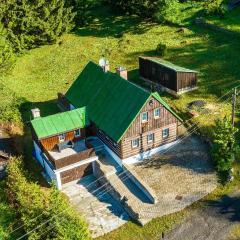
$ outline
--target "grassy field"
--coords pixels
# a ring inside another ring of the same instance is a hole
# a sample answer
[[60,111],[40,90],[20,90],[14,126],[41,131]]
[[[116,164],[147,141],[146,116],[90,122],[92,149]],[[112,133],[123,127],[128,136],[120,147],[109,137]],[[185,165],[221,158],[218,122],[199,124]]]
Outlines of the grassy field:
[[[12,71],[8,74],[0,77],[0,82],[17,96],[21,101],[20,109],[22,120],[25,124],[24,137],[19,136],[20,141],[24,143],[29,157],[31,153],[31,146],[29,130],[26,125],[30,118],[30,108],[39,107],[43,116],[53,113],[58,111],[55,100],[58,92],[65,92],[89,60],[98,61],[102,54],[106,55],[110,62],[111,68],[114,72],[115,67],[120,64],[128,67],[130,80],[141,84],[138,75],[138,55],[156,55],[155,50],[158,43],[165,43],[168,47],[168,53],[165,59],[185,67],[194,69],[199,71],[199,89],[190,93],[185,94],[177,99],[165,94],[164,99],[185,119],[187,119],[187,105],[194,100],[204,99],[208,104],[209,114],[200,113],[200,116],[196,120],[204,133],[211,133],[213,122],[215,118],[231,113],[231,94],[229,90],[240,83],[239,60],[240,45],[238,39],[220,33],[216,33],[199,28],[191,23],[197,12],[191,12],[190,16],[185,11],[184,22],[186,28],[183,32],[179,32],[179,27],[162,25],[143,21],[136,17],[116,16],[109,12],[107,8],[94,12],[91,24],[70,34],[65,34],[55,45],[44,46],[30,51],[19,57]],[[153,239],[159,237],[159,233],[166,231],[188,214],[188,209],[186,211],[164,217],[153,221],[142,228],[131,222],[114,232],[99,239],[106,239],[117,240]],[[5,202],[0,197],[0,214],[2,203],[5,207]],[[34,162],[29,162],[30,168],[34,167]],[[222,95],[228,93],[225,97],[219,100]]]
[[216,17],[208,17],[208,21],[218,26],[224,27],[224,28],[238,32],[240,32],[240,8],[235,8],[234,10],[227,12],[224,18],[215,16]]

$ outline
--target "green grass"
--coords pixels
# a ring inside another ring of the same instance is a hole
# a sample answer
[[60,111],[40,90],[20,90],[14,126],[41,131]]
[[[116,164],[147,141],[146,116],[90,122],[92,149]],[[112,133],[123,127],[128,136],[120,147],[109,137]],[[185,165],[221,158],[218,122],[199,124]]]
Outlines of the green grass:
[[17,238],[17,235],[15,235],[20,233],[18,233],[12,234],[10,237],[9,233],[11,232],[12,228],[12,223],[15,222],[16,217],[16,213],[14,211],[9,205],[7,201],[6,194],[5,190],[4,192],[5,187],[5,183],[4,181],[0,181],[0,239],[6,239],[13,240]]
[[[92,18],[92,22],[89,26],[79,29],[73,33],[64,35],[56,44],[44,46],[30,51],[18,58],[14,68],[9,75],[0,76],[0,82],[23,100],[20,109],[24,123],[29,122],[31,108],[36,107],[40,108],[43,116],[58,112],[55,100],[58,92],[65,92],[89,60],[98,61],[101,55],[105,53],[110,62],[112,71],[117,65],[122,64],[128,68],[130,80],[140,84],[145,85],[138,79],[138,55],[156,55],[155,50],[160,41],[168,45],[168,55],[164,58],[184,67],[199,70],[199,90],[182,95],[178,100],[166,94],[164,98],[183,118],[187,120],[187,104],[194,100],[202,99],[211,104],[212,112],[207,117],[203,114],[196,120],[204,133],[210,134],[214,119],[231,112],[230,95],[218,102],[218,98],[240,83],[239,58],[240,47],[238,39],[223,34],[205,30],[195,26],[191,22],[198,12],[190,9],[186,10],[183,22],[188,29],[183,33],[178,32],[179,27],[163,25],[150,22],[145,22],[136,17],[112,15],[106,7],[95,12]],[[154,220],[142,228],[135,224],[130,222],[119,229],[99,239],[127,239],[159,239],[159,234],[169,230],[175,223],[180,221],[188,214],[188,210]],[[31,151],[31,137],[29,129],[25,124],[24,137],[19,136],[19,141],[23,143],[26,149],[27,159],[30,159]],[[35,176],[40,176],[39,170],[34,162],[29,160],[28,166],[36,172]],[[225,189],[213,196],[220,196]],[[7,207],[6,203],[2,205]]]
[[226,14],[223,18],[216,16],[208,17],[207,19],[209,22],[221,27],[238,32],[240,32],[240,8],[235,8],[235,9],[226,13]]

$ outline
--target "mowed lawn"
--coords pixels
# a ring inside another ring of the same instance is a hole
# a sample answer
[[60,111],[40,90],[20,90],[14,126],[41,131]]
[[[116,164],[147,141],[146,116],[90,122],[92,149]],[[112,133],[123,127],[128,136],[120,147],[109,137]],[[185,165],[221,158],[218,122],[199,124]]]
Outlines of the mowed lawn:
[[[171,105],[184,117],[187,110],[186,108],[188,103],[197,99],[204,99],[214,104],[212,107],[214,111],[210,118],[214,118],[219,114],[228,112],[230,108],[229,101],[225,101],[229,104],[216,104],[216,99],[236,85],[240,83],[239,60],[239,56],[240,46],[238,40],[233,37],[206,31],[188,23],[184,32],[180,32],[178,27],[160,25],[155,23],[143,22],[136,17],[113,16],[107,11],[98,11],[92,18],[92,23],[88,26],[80,29],[74,33],[64,35],[56,44],[41,47],[30,51],[18,58],[15,67],[9,75],[0,77],[1,82],[8,87],[28,103],[22,110],[27,120],[30,116],[30,108],[39,107],[44,115],[57,111],[54,100],[59,92],[65,92],[89,60],[98,61],[102,54],[106,55],[110,62],[112,72],[120,64],[126,66],[129,71],[130,80],[140,83],[138,75],[138,55],[156,55],[155,49],[160,42],[168,45],[168,53],[165,59],[169,60],[179,65],[199,71],[199,90],[184,95],[177,99],[166,96],[165,99]],[[198,121],[203,122],[203,126],[211,125],[212,121],[205,122],[204,117],[199,117]]]
[[[89,60],[97,62],[103,53],[109,59],[112,71],[119,65],[125,65],[129,71],[130,80],[144,85],[138,78],[138,55],[156,55],[155,49],[160,42],[168,45],[168,55],[164,58],[182,66],[199,71],[199,89],[193,92],[185,94],[177,99],[164,94],[164,98],[184,119],[188,119],[187,110],[187,105],[194,100],[202,99],[208,102],[209,113],[201,113],[199,118],[193,121],[199,122],[204,132],[209,133],[212,129],[213,120],[226,114],[230,114],[231,108],[231,88],[240,84],[239,58],[240,49],[239,40],[231,36],[226,36],[221,33],[216,33],[199,28],[186,19],[186,28],[183,32],[179,31],[179,27],[163,25],[142,21],[136,17],[113,16],[108,10],[104,9],[95,13],[89,26],[79,29],[73,33],[64,35],[56,44],[45,46],[26,52],[23,56],[19,57],[11,73],[0,77],[0,81],[25,101],[21,109],[24,123],[30,119],[30,109],[36,107],[40,108],[43,116],[58,111],[55,100],[58,92],[65,92]],[[130,222],[121,228],[99,239],[123,240],[159,239],[162,232],[169,230],[175,222],[180,221],[189,211],[178,213],[154,220],[142,228],[134,223]],[[30,133],[26,131],[26,144],[30,150]],[[227,96],[218,99],[225,94]]]

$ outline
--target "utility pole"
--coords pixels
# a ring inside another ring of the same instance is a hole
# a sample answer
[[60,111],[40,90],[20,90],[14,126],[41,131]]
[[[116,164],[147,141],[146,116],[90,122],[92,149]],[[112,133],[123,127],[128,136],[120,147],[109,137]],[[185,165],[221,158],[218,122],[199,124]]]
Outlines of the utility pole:
[[232,127],[234,127],[235,114],[236,106],[236,101],[237,93],[237,89],[235,86],[234,91],[232,97]]

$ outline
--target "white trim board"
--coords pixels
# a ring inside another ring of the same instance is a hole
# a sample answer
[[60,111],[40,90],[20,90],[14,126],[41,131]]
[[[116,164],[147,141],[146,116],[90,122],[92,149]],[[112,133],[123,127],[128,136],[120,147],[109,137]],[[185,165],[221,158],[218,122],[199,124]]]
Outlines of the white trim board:
[[122,160],[123,165],[124,164],[128,164],[128,165],[136,163],[145,159],[146,158],[151,156],[157,153],[161,153],[161,151],[165,150],[172,146],[173,146],[179,142],[179,140],[176,140],[176,141],[166,144],[163,145],[159,147],[152,149],[148,151],[143,152],[125,159]]

